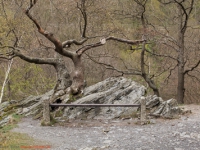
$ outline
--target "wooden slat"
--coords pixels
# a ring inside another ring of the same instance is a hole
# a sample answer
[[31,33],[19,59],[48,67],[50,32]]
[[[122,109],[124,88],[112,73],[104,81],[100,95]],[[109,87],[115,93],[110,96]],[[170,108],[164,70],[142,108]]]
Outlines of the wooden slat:
[[59,107],[140,107],[140,105],[138,104],[50,104],[50,106]]

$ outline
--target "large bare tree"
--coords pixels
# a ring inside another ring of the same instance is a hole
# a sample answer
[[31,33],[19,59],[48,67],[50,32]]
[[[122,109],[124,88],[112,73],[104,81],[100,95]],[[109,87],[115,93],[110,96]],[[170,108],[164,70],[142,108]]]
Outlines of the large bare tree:
[[[68,91],[66,91],[67,93],[76,94],[83,92],[84,84],[84,66],[81,60],[82,55],[88,50],[104,45],[106,41],[113,40],[130,44],[136,44],[141,43],[144,41],[142,40],[135,41],[118,38],[112,36],[104,37],[98,42],[93,43],[89,42],[89,40],[95,38],[93,37],[87,37],[86,35],[88,20],[87,21],[87,16],[86,5],[85,7],[86,0],[81,0],[79,4],[77,1],[77,6],[78,8],[81,12],[84,22],[81,38],[82,38],[80,41],[72,39],[73,40],[68,40],[61,42],[54,34],[43,29],[39,23],[38,23],[37,19],[32,16],[34,15],[31,15],[30,11],[37,2],[37,0],[34,1],[30,0],[30,4],[28,8],[25,11],[25,13],[30,20],[34,23],[38,30],[38,32],[48,39],[50,42],[54,44],[55,48],[55,52],[59,53],[59,54],[69,58],[73,61],[74,67],[74,69],[72,75],[72,84],[69,89],[65,89]],[[72,51],[70,47],[75,46],[80,46],[75,50],[77,51]]]

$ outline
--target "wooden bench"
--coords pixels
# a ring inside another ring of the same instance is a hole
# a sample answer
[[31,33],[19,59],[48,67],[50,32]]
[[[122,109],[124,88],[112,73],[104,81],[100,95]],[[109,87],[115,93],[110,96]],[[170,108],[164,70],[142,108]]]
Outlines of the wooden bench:
[[49,104],[49,101],[48,100],[44,100],[43,107],[43,124],[46,125],[50,124],[50,107],[79,107],[140,107],[140,118],[141,124],[144,124],[146,121],[146,101],[145,97],[141,97],[140,102],[140,104]]

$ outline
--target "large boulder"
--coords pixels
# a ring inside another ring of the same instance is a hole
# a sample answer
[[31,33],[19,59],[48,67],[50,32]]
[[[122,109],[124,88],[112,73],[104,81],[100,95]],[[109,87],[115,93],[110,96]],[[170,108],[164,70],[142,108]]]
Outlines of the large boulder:
[[[146,88],[138,83],[126,78],[122,77],[118,78],[110,78],[91,86],[85,89],[83,97],[75,101],[74,104],[139,104],[139,101],[141,97],[145,95],[146,91]],[[84,108],[78,107],[74,108],[70,108],[66,107],[64,111],[64,115],[63,116],[67,119],[74,119],[78,118],[83,119],[89,118],[88,119],[94,118],[92,119],[110,119],[122,117],[125,117],[133,115],[136,113],[138,108],[134,107],[117,107],[119,108],[111,107],[89,108]]]
[[[83,97],[72,103],[75,104],[140,104],[140,98],[146,95],[146,88],[142,85],[141,85],[136,82],[126,78],[121,77],[119,78],[110,78],[89,87],[85,89]],[[138,108],[136,107],[106,107],[94,108],[72,107],[70,108],[68,107],[64,109],[64,113],[63,117],[66,119],[111,119],[116,118],[131,117],[136,116]],[[150,95],[146,97],[146,105],[149,110],[149,115],[157,117],[170,118],[176,118],[180,116],[181,110],[178,106],[177,100],[172,99],[165,101],[160,97],[155,96],[157,95]],[[67,102],[69,99],[68,97],[65,101]]]

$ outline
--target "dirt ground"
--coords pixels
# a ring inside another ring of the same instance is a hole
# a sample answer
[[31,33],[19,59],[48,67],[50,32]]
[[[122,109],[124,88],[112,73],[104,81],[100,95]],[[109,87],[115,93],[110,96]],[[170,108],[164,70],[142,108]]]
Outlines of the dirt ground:
[[40,121],[28,118],[24,118],[19,124],[12,132],[16,132],[25,133],[37,140],[41,140],[41,145],[48,142],[51,148],[48,149],[57,150],[162,150],[200,150],[200,105],[184,105],[184,109],[193,111],[184,115],[180,116],[180,118],[171,120],[159,118],[160,119],[151,119],[150,122],[152,123],[145,125],[140,125],[136,124],[137,119],[131,119],[101,120],[77,120],[65,122],[62,122],[62,126],[57,125],[50,127],[46,127],[40,126]]

